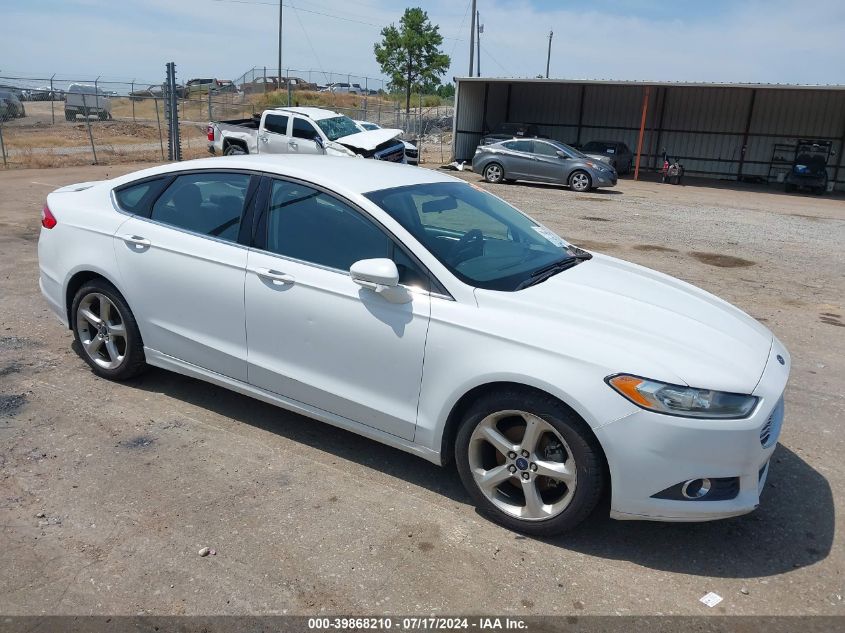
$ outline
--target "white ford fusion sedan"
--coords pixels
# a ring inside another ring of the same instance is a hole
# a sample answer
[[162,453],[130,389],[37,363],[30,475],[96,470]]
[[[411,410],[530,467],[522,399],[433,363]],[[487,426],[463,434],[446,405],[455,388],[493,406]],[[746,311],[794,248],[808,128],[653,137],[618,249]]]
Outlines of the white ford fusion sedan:
[[788,352],[770,331],[737,308],[687,283],[621,260],[581,250],[495,196],[451,176],[400,165],[325,157],[256,156],[206,159],[156,167],[110,180],[67,186],[50,193],[43,211],[39,243],[40,287],[48,303],[77,340],[84,359],[99,377],[124,381],[151,365],[199,378],[390,445],[440,464],[454,461],[469,494],[483,512],[509,528],[536,535],[560,533],[580,523],[608,490],[612,518],[696,521],[741,515],[756,508],[783,420],[783,393],[791,366]]

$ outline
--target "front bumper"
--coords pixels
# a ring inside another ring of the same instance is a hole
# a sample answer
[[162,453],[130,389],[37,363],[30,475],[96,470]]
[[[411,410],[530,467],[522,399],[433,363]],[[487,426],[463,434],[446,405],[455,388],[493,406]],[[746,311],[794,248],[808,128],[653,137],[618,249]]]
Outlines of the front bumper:
[[[595,429],[607,457],[612,483],[611,517],[616,519],[678,521],[705,521],[741,515],[753,511],[759,504],[759,499],[768,474],[768,463],[777,443],[783,416],[782,396],[789,374],[789,354],[776,338],[773,343],[764,372],[753,394],[761,399],[751,417],[739,420],[708,420],[670,416],[641,410],[629,416]],[[719,500],[653,498],[656,494],[682,482],[701,478],[738,478],[738,490],[734,498]]]
[[601,173],[597,174],[593,180],[593,187],[611,187],[616,185],[618,180],[618,175],[615,172],[611,173]]

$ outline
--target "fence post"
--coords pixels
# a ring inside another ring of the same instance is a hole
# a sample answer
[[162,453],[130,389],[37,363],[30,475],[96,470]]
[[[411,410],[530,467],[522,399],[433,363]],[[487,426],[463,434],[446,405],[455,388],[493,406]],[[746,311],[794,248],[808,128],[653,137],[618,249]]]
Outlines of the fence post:
[[130,101],[132,105],[132,113],[133,123],[136,122],[135,113],[135,101],[133,95],[131,94],[135,92],[134,85],[134,78],[131,83],[130,100]]
[[153,96],[159,133],[162,162],[165,158],[163,144],[163,140],[161,124],[159,112],[158,107],[157,98]]
[[[92,133],[90,121],[90,117],[88,111],[86,98],[86,94],[82,92],[83,104],[83,111],[86,121],[90,143],[91,143],[92,151],[95,165],[98,164],[95,146]],[[96,81],[95,83],[95,91],[96,89]]]
[[287,97],[287,106],[290,107],[291,105],[291,94],[290,73],[290,69],[286,69],[286,75]]
[[210,91],[209,89],[208,96],[208,118],[210,122],[213,119],[212,114],[212,112],[211,89]]
[[99,101],[99,95],[98,82],[100,78],[100,76],[99,76],[95,79],[94,83],[95,87],[95,107],[98,111],[100,106]]
[[51,114],[52,124],[55,125],[54,104],[55,96],[53,83],[53,79],[55,75],[53,75],[50,80],[50,88],[51,110]]
[[3,163],[5,169],[7,166],[7,162],[6,151],[2,131],[2,118],[0,118],[0,153],[2,153]]
[[367,120],[368,91],[368,78],[364,76],[365,82],[364,92],[363,115],[363,120]]
[[267,90],[267,72],[266,65],[263,69],[263,87],[264,93],[266,96]]

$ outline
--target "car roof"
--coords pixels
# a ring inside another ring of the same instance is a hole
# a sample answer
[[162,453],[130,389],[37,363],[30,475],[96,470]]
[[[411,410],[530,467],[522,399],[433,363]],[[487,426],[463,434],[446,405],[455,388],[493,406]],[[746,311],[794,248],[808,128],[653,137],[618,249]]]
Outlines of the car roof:
[[429,169],[370,159],[316,155],[241,155],[207,158],[167,164],[118,177],[111,182],[113,188],[143,178],[201,169],[239,169],[254,170],[304,180],[340,193],[357,194],[409,185],[445,182],[465,182],[452,176]]
[[342,115],[334,111],[326,109],[314,107],[303,107],[296,106],[292,107],[277,107],[276,110],[291,112],[305,116],[314,120],[321,120],[329,118],[337,117]]

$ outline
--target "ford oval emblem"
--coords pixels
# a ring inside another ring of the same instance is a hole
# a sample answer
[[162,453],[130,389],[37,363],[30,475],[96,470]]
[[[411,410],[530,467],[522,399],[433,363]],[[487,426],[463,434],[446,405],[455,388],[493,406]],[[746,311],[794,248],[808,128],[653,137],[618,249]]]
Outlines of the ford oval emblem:
[[779,355],[779,353],[776,357],[778,361],[781,365],[785,365],[785,360],[782,355]]

